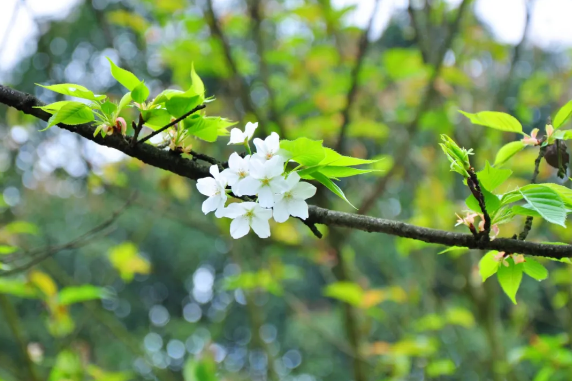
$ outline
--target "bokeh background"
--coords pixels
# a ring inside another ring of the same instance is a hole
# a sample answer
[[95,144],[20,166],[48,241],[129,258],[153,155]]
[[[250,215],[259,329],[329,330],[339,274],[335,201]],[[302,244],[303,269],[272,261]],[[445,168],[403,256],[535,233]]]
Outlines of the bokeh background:
[[[112,380],[212,381],[217,380],[353,381],[380,380],[570,380],[572,365],[569,336],[572,332],[572,268],[566,263],[546,263],[551,278],[540,283],[526,277],[513,306],[493,277],[483,284],[476,269],[483,252],[459,250],[437,255],[445,248],[383,235],[319,228],[326,236],[319,241],[299,220],[272,226],[272,238],[262,240],[253,235],[238,241],[230,239],[227,221],[201,214],[202,197],[192,182],[144,164],[56,127],[40,133],[45,124],[0,104],[0,381]],[[381,171],[341,181],[340,185],[352,203],[368,214],[440,229],[464,231],[454,226],[469,191],[450,170],[437,144],[442,132],[477,152],[471,159],[477,170],[493,160],[500,146],[518,137],[468,124],[456,110],[511,112],[527,130],[544,127],[545,119],[571,98],[571,0],[378,1],[300,0],[90,0],[1,0],[0,5],[0,83],[35,95],[47,103],[59,100],[58,95],[35,85],[71,82],[118,99],[124,90],[110,75],[106,55],[147,82],[153,96],[168,87],[188,88],[192,63],[216,101],[208,105],[209,115],[220,115],[240,122],[260,121],[259,135],[277,130],[283,138],[310,137],[357,157],[382,159],[373,167]],[[528,183],[537,153],[523,150],[507,167],[515,171],[505,189]],[[530,240],[569,242],[572,231],[535,221]],[[224,138],[215,144],[194,141],[194,149],[224,159],[231,153]],[[89,300],[90,285],[105,288],[110,298],[63,305],[61,295]],[[338,210],[353,211],[345,202],[320,192],[311,202]],[[556,181],[555,170],[542,163],[540,181]],[[507,237],[521,230],[522,218],[500,230]],[[34,287],[49,297],[40,300],[31,296]],[[348,132],[339,146],[341,126]]]

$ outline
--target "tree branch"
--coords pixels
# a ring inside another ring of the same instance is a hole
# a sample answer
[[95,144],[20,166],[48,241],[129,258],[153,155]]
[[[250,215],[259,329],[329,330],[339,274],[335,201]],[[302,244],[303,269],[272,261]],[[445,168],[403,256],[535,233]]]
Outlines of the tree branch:
[[[137,144],[141,144],[162,132],[167,129],[173,126],[181,121],[185,119],[194,113],[207,107],[206,106],[205,104],[202,104],[197,106],[191,110],[180,117],[172,121],[168,124],[161,128],[146,136],[138,141],[137,140]],[[142,118],[140,118],[140,121],[142,121]]]
[[347,133],[348,127],[350,123],[350,112],[357,95],[359,74],[369,45],[369,36],[378,7],[380,1],[376,0],[367,27],[363,32],[359,40],[358,51],[355,64],[350,74],[351,82],[350,88],[346,96],[346,105],[342,112],[342,123],[339,136],[337,141],[336,150],[341,153],[345,150],[343,150]]
[[[436,92],[434,85],[439,76],[445,55],[451,46],[455,36],[459,28],[462,17],[471,0],[463,0],[458,9],[457,15],[450,28],[450,31],[440,50],[434,65],[435,66],[424,93],[421,102],[413,119],[409,122],[405,128],[409,136],[413,134],[417,131],[420,119],[429,108],[431,100]],[[384,191],[389,180],[403,167],[403,163],[407,162],[410,152],[409,148],[412,140],[406,137],[401,143],[395,151],[394,166],[376,183],[373,190],[364,200],[358,209],[358,213],[363,214],[367,213],[373,206],[375,201]]]
[[[572,257],[572,245],[559,245],[543,244],[504,238],[498,238],[489,242],[482,242],[475,240],[473,236],[469,234],[457,233],[416,226],[407,223],[330,210],[311,205],[309,209],[309,217],[306,222],[312,224],[322,224],[349,228],[371,232],[376,232],[438,244],[449,246],[458,246],[473,249],[484,249],[558,258]],[[149,165],[169,171],[192,180],[210,176],[208,167],[177,155],[172,155],[151,145],[142,145],[135,148],[130,147],[130,143],[122,136],[114,135],[104,137],[92,135],[96,127],[89,124],[70,126],[61,124],[60,127],[76,133],[99,144],[116,149],[132,157],[137,158]],[[33,106],[43,106],[43,103],[31,95],[0,85],[0,102],[43,120],[47,121],[51,115]]]

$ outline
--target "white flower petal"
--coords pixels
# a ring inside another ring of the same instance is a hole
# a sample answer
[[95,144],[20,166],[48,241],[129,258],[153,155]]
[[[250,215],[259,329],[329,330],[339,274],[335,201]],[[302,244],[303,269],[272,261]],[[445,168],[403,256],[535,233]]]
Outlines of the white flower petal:
[[295,217],[298,217],[305,220],[308,216],[308,205],[305,201],[292,199],[288,204],[288,208],[289,214]]
[[273,152],[273,153],[277,153],[280,148],[279,140],[279,136],[276,132],[272,132],[270,136],[268,136],[265,140],[265,144],[267,148],[267,150]]
[[315,195],[316,191],[317,190],[315,186],[309,183],[305,182],[299,182],[292,190],[292,194],[294,198],[301,200],[305,200]]
[[271,208],[274,204],[274,193],[272,190],[269,186],[262,186],[258,191],[258,199],[260,206],[261,206],[265,208]]
[[265,172],[268,177],[276,177],[282,175],[284,171],[284,159],[280,156],[274,156],[264,164],[264,166]]
[[231,222],[230,229],[230,233],[233,238],[236,239],[240,238],[246,235],[250,230],[249,219],[246,217],[238,217]]
[[235,172],[239,170],[241,166],[242,162],[242,158],[235,152],[233,152],[230,156],[228,162],[229,168]]
[[256,204],[255,203],[256,207],[254,211],[255,216],[259,217],[263,219],[268,220],[271,218],[272,218],[272,210],[270,209],[264,208],[259,205],[260,204]]
[[202,178],[197,180],[197,188],[200,193],[207,196],[211,196],[215,195],[218,190],[218,184],[214,178],[206,177],[208,178]]
[[294,188],[299,182],[301,178],[297,172],[291,172],[285,180],[287,184],[287,191],[294,189]]
[[219,169],[217,165],[212,165],[209,169],[209,171],[214,178],[217,179],[217,176],[218,178],[220,174]]
[[237,196],[247,195],[252,196],[258,193],[261,186],[261,182],[254,178],[249,176],[245,178],[240,181],[238,186],[236,187],[238,192]]
[[202,210],[204,214],[208,214],[208,213],[218,209],[221,203],[221,198],[218,196],[213,196],[208,198],[203,202],[202,206]]
[[274,193],[282,193],[287,191],[288,184],[287,183],[284,178],[280,177],[274,177],[276,178],[271,179],[269,183],[269,185]]
[[262,179],[267,176],[266,175],[266,168],[265,163],[267,162],[263,162],[259,160],[250,160],[249,171],[249,175],[257,179]]
[[255,138],[253,141],[257,151],[257,154],[263,157],[265,157],[266,153],[266,146],[264,141],[258,138]]
[[228,185],[232,186],[238,182],[239,181],[239,177],[237,173],[232,170],[228,168],[221,172],[221,177],[223,177],[226,181]]
[[226,145],[235,144],[243,144],[245,139],[244,133],[237,128],[233,128],[230,133],[230,140],[228,144]]
[[270,235],[270,230],[269,223],[267,219],[263,219],[256,216],[254,216],[250,222],[250,225],[255,233],[261,238],[268,238]]
[[249,140],[253,137],[254,133],[258,126],[258,122],[254,123],[248,122],[245,127],[245,134],[248,140]]
[[282,200],[283,201],[276,202],[273,208],[273,216],[275,221],[281,223],[282,223],[288,220],[289,216],[288,206],[287,202]]
[[247,203],[232,203],[227,206],[222,213],[223,216],[229,218],[236,218],[244,215],[245,214],[245,210],[243,205]]

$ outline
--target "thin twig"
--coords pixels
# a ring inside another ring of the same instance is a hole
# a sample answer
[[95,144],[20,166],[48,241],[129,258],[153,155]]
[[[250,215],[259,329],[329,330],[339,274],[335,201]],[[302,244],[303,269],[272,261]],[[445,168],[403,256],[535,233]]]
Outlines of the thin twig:
[[133,125],[134,133],[131,140],[131,145],[132,147],[136,145],[137,143],[137,139],[143,127],[144,122],[143,117],[141,113],[139,113],[138,121],[136,125],[134,121],[132,123]]
[[467,178],[467,183],[473,195],[477,201],[483,215],[484,223],[483,231],[481,231],[479,235],[479,239],[489,241],[490,239],[491,219],[486,209],[485,197],[480,186],[478,178],[473,168],[468,171],[469,175],[469,178]]
[[[434,85],[440,74],[444,58],[446,53],[450,48],[455,36],[458,31],[462,17],[471,0],[463,0],[458,9],[457,15],[450,28],[450,31],[439,52],[437,60],[434,64],[434,69],[424,93],[420,104],[414,117],[405,129],[410,137],[417,131],[420,119],[427,110],[436,91]],[[375,201],[384,191],[389,180],[403,168],[405,162],[409,159],[411,140],[410,138],[405,138],[395,151],[396,155],[394,161],[394,165],[374,186],[373,190],[364,200],[358,209],[358,214],[366,214],[373,206]]]
[[[539,168],[542,160],[546,152],[547,146],[540,146],[538,157],[535,160],[535,164],[533,174],[531,180],[531,184],[536,184],[537,177],[539,173]],[[532,216],[527,216],[523,229],[523,231],[519,233],[518,238],[519,240],[524,241],[527,237],[529,233],[532,228],[533,218]],[[544,139],[540,140],[543,141]]]
[[27,254],[33,257],[30,261],[25,264],[0,273],[0,276],[7,276],[22,272],[27,270],[47,259],[59,252],[80,247],[84,245],[97,236],[97,234],[103,231],[116,221],[117,218],[126,210],[136,197],[137,193],[135,191],[123,206],[117,210],[105,221],[82,235],[67,243],[60,245],[35,250]]
[[206,104],[202,104],[197,106],[191,110],[180,117],[172,121],[168,124],[163,127],[144,137],[137,141],[137,144],[141,144],[164,131],[165,130],[171,127],[190,116],[192,114],[196,112],[205,108],[206,108]]
[[346,136],[350,121],[350,112],[357,95],[359,75],[369,44],[369,35],[376,15],[380,0],[376,0],[367,27],[363,32],[359,40],[358,51],[355,64],[350,74],[351,82],[350,88],[346,95],[346,104],[342,112],[342,120],[343,120],[337,142],[336,148],[338,152],[343,153]]

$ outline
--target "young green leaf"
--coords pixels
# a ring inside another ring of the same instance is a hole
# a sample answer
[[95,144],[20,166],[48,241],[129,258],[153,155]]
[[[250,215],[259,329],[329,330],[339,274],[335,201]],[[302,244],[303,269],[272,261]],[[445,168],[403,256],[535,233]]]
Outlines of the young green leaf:
[[498,267],[497,276],[498,280],[503,290],[513,303],[517,304],[515,297],[522,280],[523,270],[523,263],[515,264],[512,258],[507,258],[506,260],[509,265],[508,267],[502,264]]
[[293,141],[289,140],[282,140],[279,147],[289,153],[288,158],[295,161],[300,164],[308,167],[317,165],[324,159],[326,154],[321,140],[318,141],[309,139],[304,136]]
[[338,196],[348,203],[351,206],[355,209],[357,209],[346,197],[342,190],[334,183],[328,178],[324,175],[319,172],[315,172],[311,174],[313,178],[325,186],[331,191]]
[[493,225],[496,224],[498,225],[510,222],[513,218],[514,218],[515,214],[510,207],[506,207],[498,210],[494,215],[492,222]]
[[[309,167],[310,172],[318,171],[324,175],[329,178],[336,178],[334,179],[349,177],[369,173],[376,171],[377,170],[366,170],[349,167],[329,166],[325,166],[323,167],[319,166],[310,168]],[[304,170],[299,171],[299,175],[303,178]]]
[[554,132],[552,136],[556,139],[565,140],[571,140],[572,138],[572,130],[558,130]]
[[443,254],[450,252],[459,251],[467,251],[469,250],[465,247],[462,247],[452,246],[437,253],[438,255]]
[[137,87],[141,82],[135,75],[127,70],[123,69],[119,67],[108,57],[106,57],[110,64],[111,74],[116,80],[130,91]]
[[204,84],[201,79],[197,74],[195,71],[194,67],[194,63],[192,63],[191,66],[191,76],[192,84],[190,89],[188,90],[192,90],[195,94],[199,96],[199,104],[203,103],[205,99],[205,88]]
[[513,205],[511,209],[514,215],[518,215],[529,216],[535,217],[542,218],[542,215],[535,210],[534,210],[530,204],[527,204],[522,206],[520,205],[515,205],[514,207]]
[[117,105],[109,101],[107,101],[101,105],[101,109],[105,115],[106,115],[110,117],[114,114],[117,109]]
[[483,187],[492,192],[499,186],[503,184],[512,174],[511,170],[504,169],[500,169],[490,166],[489,162],[486,160],[485,168],[477,173],[478,180]]
[[328,297],[334,298],[345,302],[352,305],[357,306],[361,305],[364,293],[363,289],[356,283],[345,281],[340,281],[327,285],[324,289],[323,294]]
[[167,110],[163,109],[151,109],[149,110],[142,110],[141,113],[146,126],[153,129],[157,129],[169,124],[171,120],[171,116]]
[[559,109],[553,120],[553,124],[552,124],[555,129],[557,129],[563,125],[570,117],[572,114],[572,99]]
[[177,94],[173,94],[165,103],[165,106],[167,110],[173,117],[178,118],[182,116],[187,113],[200,104],[200,97],[197,95],[193,95],[189,93],[181,93]]
[[35,84],[39,86],[61,94],[68,95],[76,97],[93,101],[99,101],[104,99],[107,95],[96,95],[91,91],[83,86],[75,84],[67,84],[59,84],[46,86],[38,84]]
[[217,140],[218,136],[224,135],[224,131],[229,127],[237,123],[220,117],[205,117],[195,114],[184,120],[184,128],[187,129],[190,134],[198,138],[209,142],[213,142]]
[[[501,207],[501,201],[498,196],[490,192],[485,188],[481,185],[481,190],[484,196],[487,213],[492,214]],[[472,210],[478,213],[483,213],[478,202],[472,193],[465,201],[466,205]]]
[[141,104],[142,103],[146,101],[149,95],[149,90],[145,84],[142,80],[131,92],[131,96],[133,100],[134,101]]
[[324,147],[324,157],[318,165],[337,166],[354,166],[359,165],[370,164],[378,162],[380,160],[372,160],[356,158],[342,155],[330,148]]
[[544,183],[542,184],[538,184],[549,188],[550,188],[558,194],[564,203],[565,207],[568,209],[572,209],[572,189],[570,189],[564,186],[558,184],[552,183]]
[[17,251],[18,249],[19,248],[15,246],[5,245],[1,244],[3,245],[0,245],[0,255],[6,255],[11,254]]
[[508,114],[500,112],[486,111],[481,112],[477,113],[468,113],[460,110],[458,111],[471,120],[470,121],[474,124],[481,125],[492,128],[504,131],[510,132],[514,132],[524,134],[522,130],[522,126],[518,120],[512,116]]
[[93,300],[108,298],[110,297],[110,293],[104,288],[91,285],[83,285],[81,286],[72,286],[64,287],[58,294],[58,300],[61,305],[69,305],[75,303],[83,302]]
[[129,93],[124,94],[119,103],[117,113],[118,115],[123,109],[123,108],[127,106],[132,100],[131,92],[127,92]]
[[70,125],[74,125],[86,123],[90,122],[94,120],[94,116],[92,110],[86,105],[80,102],[70,102],[65,104],[50,117],[47,127],[44,130],[48,129],[53,126],[57,124],[62,123]]
[[490,251],[483,256],[479,262],[479,273],[481,276],[483,282],[491,276],[497,273],[500,263],[493,258],[498,254],[498,251]]
[[519,141],[510,142],[502,147],[497,153],[495,159],[494,166],[500,166],[507,162],[511,157],[525,148],[527,146],[523,142],[519,140]]
[[519,191],[532,208],[538,212],[543,218],[549,222],[565,227],[566,211],[563,201],[557,193],[550,188],[540,185],[530,185],[520,189]]
[[65,105],[69,103],[75,101],[59,101],[43,106],[34,106],[34,108],[38,108],[51,114],[52,114],[59,110]]
[[548,270],[541,264],[534,259],[530,257],[526,257],[525,261],[523,264],[523,269],[526,274],[535,279],[539,281],[546,279],[548,276]]

